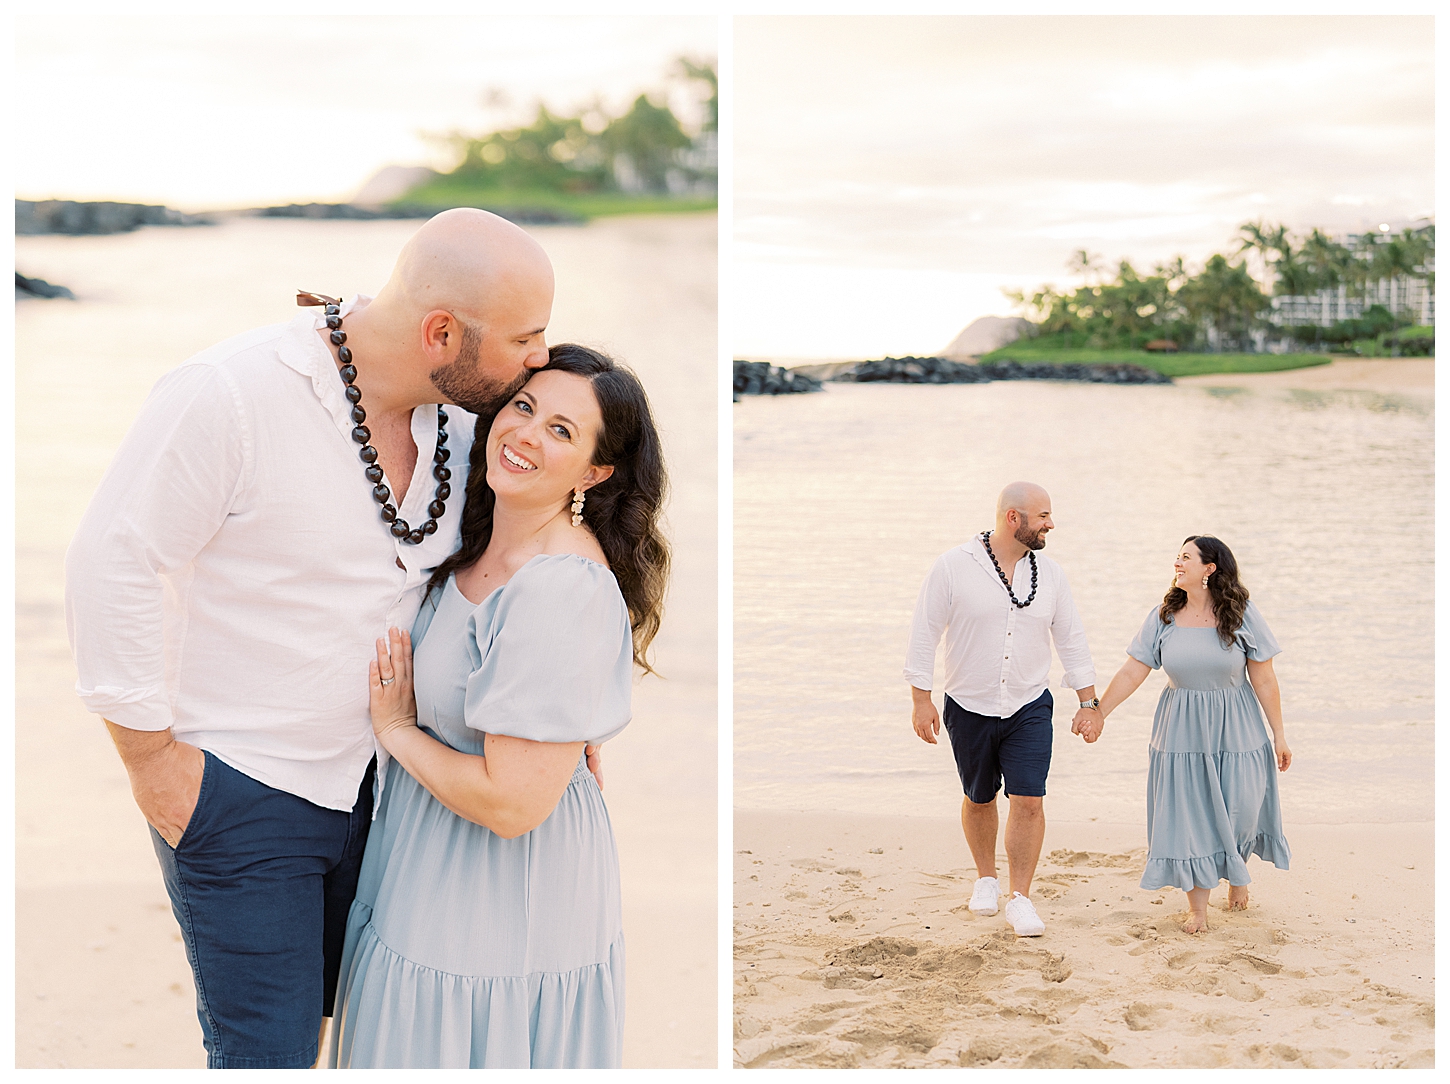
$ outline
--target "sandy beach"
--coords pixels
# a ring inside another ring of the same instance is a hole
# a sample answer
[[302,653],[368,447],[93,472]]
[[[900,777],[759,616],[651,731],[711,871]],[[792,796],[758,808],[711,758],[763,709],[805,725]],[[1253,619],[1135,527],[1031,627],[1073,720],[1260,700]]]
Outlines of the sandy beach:
[[1256,389],[1281,389],[1315,391],[1362,391],[1392,394],[1434,394],[1434,358],[1370,358],[1366,359],[1337,359],[1326,365],[1299,369],[1259,373],[1231,373],[1175,378],[1175,382],[1182,385],[1215,387],[1226,386]]
[[[1298,369],[1257,373],[1226,373],[1174,378],[1176,383],[1187,386],[1228,387],[1317,391],[1365,391],[1385,393],[1432,394],[1434,385],[1434,358],[1369,358],[1365,359],[1336,359],[1329,364]],[[748,360],[764,360],[825,381],[858,361],[849,359],[753,358]]]
[[1293,870],[1279,871],[1253,858],[1250,910],[1223,912],[1226,889],[1213,891],[1207,934],[1183,934],[1184,893],[1138,888],[1145,850],[1141,826],[1090,822],[1053,823],[1049,804],[1047,836],[1032,895],[1048,929],[1042,937],[1017,939],[1003,917],[974,916],[966,908],[975,874],[952,809],[939,818],[737,811],[735,826],[735,1061],[743,1067],[1432,1067],[1434,1063],[1433,824],[1285,825],[1293,851]]

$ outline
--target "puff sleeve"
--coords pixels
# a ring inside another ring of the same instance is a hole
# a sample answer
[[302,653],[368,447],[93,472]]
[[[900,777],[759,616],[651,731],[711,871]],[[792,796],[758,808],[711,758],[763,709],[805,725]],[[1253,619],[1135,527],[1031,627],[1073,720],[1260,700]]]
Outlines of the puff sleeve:
[[1248,601],[1242,624],[1235,635],[1242,646],[1248,660],[1259,662],[1267,661],[1283,651],[1254,602]]
[[631,717],[632,642],[628,611],[613,574],[606,567],[569,553],[536,558],[517,572],[501,591],[499,602],[484,627],[477,624],[479,615],[470,618],[480,661],[466,682],[464,717],[467,727],[486,733],[551,743],[602,742],[620,733]]
[[1155,606],[1151,609],[1137,634],[1127,649],[1127,654],[1153,669],[1161,669],[1161,643],[1166,626],[1162,622],[1159,615],[1159,607]]

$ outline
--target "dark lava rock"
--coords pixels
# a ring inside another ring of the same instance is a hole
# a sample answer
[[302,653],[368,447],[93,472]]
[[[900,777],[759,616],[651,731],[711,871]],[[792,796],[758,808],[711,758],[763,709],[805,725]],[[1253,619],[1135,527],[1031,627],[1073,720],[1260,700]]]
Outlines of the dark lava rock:
[[30,201],[16,199],[15,204],[15,231],[17,235],[59,234],[74,235],[97,235],[128,232],[147,225],[174,226],[211,225],[213,220],[205,216],[186,214],[161,205],[145,205],[111,202],[81,202],[60,200]]
[[[362,220],[393,219],[424,219],[433,217],[445,207],[403,204],[380,207],[366,207],[350,204],[307,203],[276,206],[255,209],[252,213],[261,217]],[[523,224],[579,224],[585,222],[583,218],[547,208],[515,207],[489,207],[482,208],[513,222]]]
[[977,383],[991,381],[994,377],[985,373],[980,366],[934,357],[889,358],[863,362],[831,378],[839,382],[945,383]]
[[993,380],[1049,380],[1125,384],[1172,384],[1172,379],[1157,370],[1129,363],[1099,364],[1036,362],[1027,364],[1010,361],[980,364],[976,367],[989,373]]
[[863,362],[830,378],[839,382],[946,383],[979,383],[997,380],[1047,380],[1125,384],[1172,384],[1171,378],[1153,369],[1132,364],[1024,363],[1012,361],[972,364],[937,358],[904,357]]
[[33,278],[27,278],[16,271],[16,299],[37,298],[63,298],[74,299],[74,295],[71,290],[63,286],[51,284],[44,280]]
[[735,401],[742,395],[771,395],[804,393],[820,391],[822,387],[821,381],[766,362],[751,362],[736,359],[734,363],[733,384]]

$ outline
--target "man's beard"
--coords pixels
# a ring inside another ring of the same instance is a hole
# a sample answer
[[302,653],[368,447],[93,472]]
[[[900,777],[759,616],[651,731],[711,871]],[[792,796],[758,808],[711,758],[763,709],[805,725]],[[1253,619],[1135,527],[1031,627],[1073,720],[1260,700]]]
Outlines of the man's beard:
[[524,386],[530,374],[524,370],[512,381],[499,380],[480,371],[479,364],[481,333],[471,325],[463,325],[459,354],[454,362],[431,371],[429,375],[431,381],[447,400],[479,416],[492,417]]
[[1046,539],[1046,532],[1040,528],[1035,533],[1028,525],[1022,524],[1014,533],[1014,539],[1031,550],[1040,550],[1045,547]]

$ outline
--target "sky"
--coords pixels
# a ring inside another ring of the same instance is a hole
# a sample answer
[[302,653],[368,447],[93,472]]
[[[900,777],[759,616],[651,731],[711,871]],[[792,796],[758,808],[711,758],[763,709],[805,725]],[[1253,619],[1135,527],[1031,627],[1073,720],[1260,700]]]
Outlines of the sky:
[[1347,230],[1387,221],[1398,226],[1433,212],[1434,29],[1429,17],[878,16],[739,18],[733,35],[736,356],[792,358],[932,354],[976,316],[1014,312],[1002,289],[1079,283],[1065,265],[1077,248],[1148,269],[1181,253],[1192,263],[1227,250],[1241,222],[1263,219],[1297,229]]
[[[355,14],[382,6],[365,3],[334,8],[348,15],[318,15],[326,6],[263,4],[177,7],[143,2],[125,5],[125,12],[59,20],[48,13],[15,17],[15,86],[23,89],[24,107],[13,111],[16,197],[94,199],[165,204],[187,210],[348,199],[377,169],[389,164],[424,164],[445,169],[455,164],[446,146],[425,137],[457,130],[476,133],[531,120],[535,101],[571,113],[597,98],[619,113],[641,92],[662,89],[676,57],[716,58],[718,21],[713,17],[523,17],[464,14],[480,5],[429,4],[425,15]],[[683,92],[671,102],[681,112],[691,104]]]

